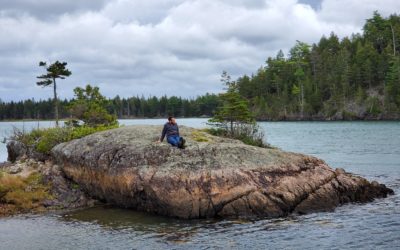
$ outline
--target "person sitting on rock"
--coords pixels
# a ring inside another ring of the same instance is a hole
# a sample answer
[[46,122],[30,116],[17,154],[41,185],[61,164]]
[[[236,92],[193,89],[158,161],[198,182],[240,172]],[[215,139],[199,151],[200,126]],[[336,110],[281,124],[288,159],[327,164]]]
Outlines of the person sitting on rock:
[[185,148],[185,139],[181,138],[179,134],[179,130],[178,126],[174,117],[170,116],[169,118],[168,116],[168,121],[164,126],[163,128],[161,137],[158,142],[162,142],[165,136],[167,136],[167,142],[171,144],[173,146],[180,148]]

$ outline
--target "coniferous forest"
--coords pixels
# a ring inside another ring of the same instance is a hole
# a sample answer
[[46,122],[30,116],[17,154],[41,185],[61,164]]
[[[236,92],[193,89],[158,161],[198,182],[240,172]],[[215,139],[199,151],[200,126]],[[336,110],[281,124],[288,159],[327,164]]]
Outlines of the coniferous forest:
[[322,37],[318,43],[310,45],[298,41],[287,57],[280,50],[275,58],[268,58],[265,67],[260,68],[254,75],[240,77],[237,82],[241,95],[248,99],[257,115],[258,119],[319,119],[323,120],[332,119],[399,119],[400,107],[400,16],[394,15],[384,19],[379,13],[375,12],[372,18],[367,20],[363,28],[363,34],[358,34],[340,39],[333,33],[328,37]]
[[[178,117],[192,117],[211,116],[219,103],[219,99],[218,95],[212,94],[207,94],[193,99],[186,99],[174,96],[170,97],[165,96],[159,97],[139,97],[121,98],[118,96],[109,100],[106,108],[109,113],[117,115],[118,118],[147,118],[164,117],[171,115]],[[54,119],[54,103],[53,99],[43,100],[37,101],[29,99],[24,101],[4,103],[0,101],[0,120],[27,119]],[[69,109],[73,100],[59,100],[59,118],[68,118],[71,116]]]
[[[400,16],[396,14],[384,18],[376,11],[371,18],[366,20],[362,34],[355,34],[341,39],[332,32],[329,37],[323,36],[318,42],[312,45],[299,41],[292,47],[287,55],[280,50],[275,57],[268,58],[263,66],[250,76],[244,75],[238,78],[235,82],[240,95],[246,99],[258,120],[333,120],[374,119],[400,119]],[[207,93],[194,99],[188,99],[174,96],[170,97],[139,97],[123,98],[117,97],[110,99],[107,110],[121,118],[164,117],[168,115],[173,115],[177,117],[188,117],[211,116],[220,104],[219,95]],[[37,101],[30,99],[23,101],[0,102],[0,120],[23,119],[50,119],[54,118],[53,99]],[[70,116],[68,108],[72,100],[60,100],[59,105],[59,118],[66,118]]]

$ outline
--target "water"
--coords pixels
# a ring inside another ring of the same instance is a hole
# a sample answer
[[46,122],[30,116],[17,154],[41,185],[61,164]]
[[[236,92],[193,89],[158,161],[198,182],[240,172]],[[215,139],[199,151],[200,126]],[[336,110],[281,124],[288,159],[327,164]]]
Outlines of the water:
[[[383,183],[395,190],[396,195],[366,204],[351,204],[340,207],[333,212],[321,213],[285,218],[250,221],[240,220],[201,220],[187,221],[148,215],[134,211],[107,207],[98,207],[79,211],[40,215],[23,215],[10,218],[0,219],[0,249],[187,249],[361,249],[400,249],[400,122],[267,122],[259,124],[265,129],[268,142],[285,150],[309,154],[322,158],[333,167],[341,167],[346,170]],[[207,119],[178,119],[179,124],[203,128]],[[121,124],[163,124],[165,120],[121,120]],[[0,123],[0,136],[8,133],[12,130],[11,123]],[[0,144],[0,161],[6,157],[4,144]],[[37,122],[23,124],[26,129],[37,126]],[[53,124],[40,122],[39,126],[50,126]],[[23,123],[12,123],[20,128]]]

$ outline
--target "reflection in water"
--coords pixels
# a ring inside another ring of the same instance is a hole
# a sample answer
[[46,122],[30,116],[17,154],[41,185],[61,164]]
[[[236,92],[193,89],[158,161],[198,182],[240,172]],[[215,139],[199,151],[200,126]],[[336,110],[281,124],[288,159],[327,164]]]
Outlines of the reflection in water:
[[254,220],[182,220],[150,215],[126,209],[121,209],[105,206],[59,214],[32,216],[18,216],[0,220],[0,249],[57,249],[61,248],[76,249],[177,249],[233,248],[280,249],[284,248],[293,249],[335,249],[352,248],[375,249],[395,249],[400,246],[400,208],[399,204],[400,198],[398,194],[366,204],[352,204],[339,207],[335,212],[317,213],[301,216],[292,216],[285,218]]
[[207,227],[207,225],[216,222],[212,220],[182,220],[160,216],[152,215],[128,209],[122,209],[109,206],[101,206],[97,207],[68,213],[62,215],[62,220],[69,222],[78,222],[95,224],[106,230],[115,230],[130,231],[145,234],[152,237],[166,237],[167,240],[174,241],[184,241],[189,238],[192,234],[196,233],[198,227]]

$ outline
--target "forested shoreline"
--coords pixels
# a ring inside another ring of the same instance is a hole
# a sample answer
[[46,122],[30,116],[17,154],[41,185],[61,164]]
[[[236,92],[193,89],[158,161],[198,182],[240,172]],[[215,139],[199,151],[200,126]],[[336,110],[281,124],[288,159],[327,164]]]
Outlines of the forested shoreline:
[[[215,94],[207,94],[193,99],[187,99],[174,96],[170,97],[164,96],[159,98],[154,96],[149,98],[141,97],[121,98],[118,96],[109,100],[106,108],[109,113],[114,114],[120,119],[127,118],[151,118],[164,117],[171,115],[178,117],[191,117],[212,116],[214,112],[219,104],[219,97]],[[35,120],[48,120],[54,118],[54,100],[50,99],[36,101],[32,99],[16,102],[11,101],[7,103],[0,102],[0,120],[18,120],[22,119]],[[74,100],[59,100],[59,114],[61,119],[70,118],[70,114],[69,109]]]
[[243,76],[236,81],[240,94],[248,100],[258,119],[265,120],[345,120],[364,119],[368,120],[381,119],[400,119],[400,16],[392,15],[386,18],[375,12],[372,18],[366,20],[363,30],[363,34],[354,34],[350,37],[345,37],[341,40],[333,33],[328,37],[322,37],[318,43],[311,45],[298,41],[286,58],[280,50],[275,58],[268,58],[266,65],[251,76]]
[[[400,17],[396,13],[386,18],[375,12],[372,18],[366,20],[362,34],[356,34],[340,39],[333,33],[328,37],[322,37],[319,42],[311,45],[298,41],[286,56],[280,50],[275,57],[268,58],[265,65],[258,69],[258,71],[250,76],[245,75],[232,82],[237,88],[241,96],[247,100],[250,108],[258,120],[400,120]],[[120,118],[152,118],[173,115],[177,117],[191,117],[212,116],[217,109],[221,102],[218,94],[207,94],[190,99],[175,96],[122,98],[118,96],[109,100],[106,110]],[[0,102],[0,120],[39,119],[53,119],[54,115],[53,107],[54,103],[52,99],[36,101],[32,99],[22,101]],[[73,100],[59,100],[59,118],[70,118],[69,106]]]

